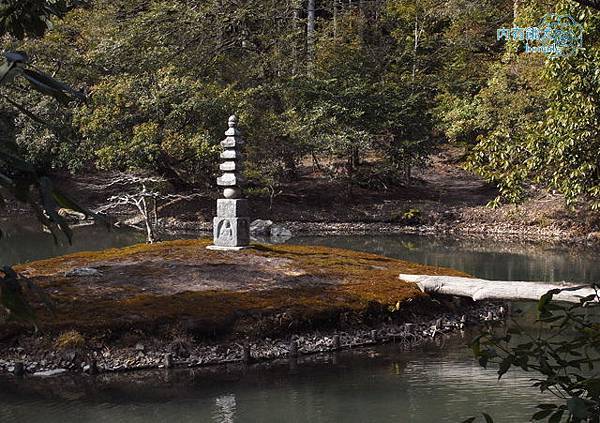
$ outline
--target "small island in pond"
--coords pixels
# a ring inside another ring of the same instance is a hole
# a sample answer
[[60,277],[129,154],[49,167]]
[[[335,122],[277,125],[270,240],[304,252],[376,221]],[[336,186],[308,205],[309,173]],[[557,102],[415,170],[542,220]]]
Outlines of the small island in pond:
[[54,306],[53,312],[32,295],[29,301],[34,306],[39,333],[22,321],[2,325],[0,334],[5,346],[0,353],[0,370],[14,371],[14,361],[21,360],[32,374],[54,369],[108,371],[163,367],[183,363],[189,366],[257,359],[284,358],[297,353],[309,353],[395,340],[412,343],[434,336],[436,331],[458,329],[463,314],[474,313],[475,320],[487,305],[455,307],[434,301],[414,284],[400,279],[400,273],[461,276],[466,274],[449,269],[426,266],[372,254],[327,247],[253,244],[250,248],[237,252],[209,250],[210,239],[173,241],[92,252],[84,252],[25,264],[14,268],[48,294]]

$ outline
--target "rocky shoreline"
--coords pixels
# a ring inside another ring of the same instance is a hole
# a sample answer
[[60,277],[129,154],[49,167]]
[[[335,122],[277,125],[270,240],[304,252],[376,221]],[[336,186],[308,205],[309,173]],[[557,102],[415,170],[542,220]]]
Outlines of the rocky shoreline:
[[75,348],[29,351],[22,347],[10,347],[0,354],[0,374],[11,374],[17,377],[52,377],[68,373],[81,374],[113,373],[170,368],[192,368],[217,366],[227,364],[265,362],[374,346],[389,343],[397,344],[402,348],[408,350],[432,341],[442,342],[449,337],[458,335],[469,326],[498,323],[506,318],[507,304],[495,302],[482,302],[463,305],[459,310],[446,312],[435,316],[419,317],[413,314],[411,322],[390,322],[376,326],[344,330],[312,331],[279,338],[237,339],[227,342],[196,342],[191,339],[181,338],[168,342],[154,338],[138,341],[134,347],[124,348],[112,348],[107,345],[96,348]]

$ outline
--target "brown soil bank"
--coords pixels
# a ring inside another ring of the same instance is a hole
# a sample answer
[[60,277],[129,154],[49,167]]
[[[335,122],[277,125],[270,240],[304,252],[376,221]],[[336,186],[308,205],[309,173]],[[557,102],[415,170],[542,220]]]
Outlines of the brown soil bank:
[[[351,316],[388,313],[390,306],[401,310],[425,297],[415,285],[398,279],[399,273],[438,274],[462,274],[449,269],[434,268],[375,255],[325,247],[255,245],[250,249],[235,253],[205,250],[209,240],[192,240],[133,246],[128,248],[76,254],[22,265],[15,270],[28,276],[49,294],[56,307],[55,315],[40,307],[38,313],[39,325],[44,333],[58,333],[73,329],[85,334],[127,331],[138,328],[147,333],[160,333],[177,325],[196,335],[267,335],[271,333],[330,325],[335,327]],[[0,334],[4,340],[24,329],[13,323],[0,326]],[[80,276],[73,269],[94,268],[100,273]],[[268,325],[262,323],[266,316],[270,319]]]

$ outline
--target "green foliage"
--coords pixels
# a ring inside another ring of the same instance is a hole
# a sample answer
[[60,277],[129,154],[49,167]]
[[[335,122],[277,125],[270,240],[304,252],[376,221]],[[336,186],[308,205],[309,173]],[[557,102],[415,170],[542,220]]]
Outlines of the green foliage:
[[35,318],[35,313],[30,304],[25,300],[23,290],[19,281],[19,277],[10,267],[4,267],[0,275],[0,306],[3,308],[7,315],[7,320],[10,319],[34,322]]
[[[600,69],[600,12],[581,7],[567,9],[583,23],[584,31],[585,49],[572,57],[548,62],[545,71],[545,79],[549,92],[549,102],[542,121],[529,136],[528,148],[536,152],[528,164],[535,180],[539,182],[546,181],[548,186],[564,194],[568,204],[573,205],[579,199],[589,200],[592,209],[600,210]],[[564,3],[558,7],[565,7],[568,3]]]
[[[580,201],[586,201],[592,209],[600,209],[600,172],[598,156],[600,137],[598,130],[598,105],[600,89],[600,76],[597,70],[600,60],[598,31],[600,12],[574,5],[568,1],[556,5],[557,12],[570,13],[583,24],[585,49],[570,57],[543,60],[520,52],[518,45],[510,45],[502,63],[495,67],[486,87],[479,92],[472,102],[468,102],[456,112],[446,114],[447,119],[460,118],[447,126],[447,131],[453,139],[477,137],[477,143],[471,152],[468,167],[499,187],[500,195],[495,204],[501,200],[520,201],[525,196],[527,184],[534,183],[564,194],[567,204],[573,206]],[[521,12],[518,23],[522,25],[534,24],[541,13],[539,4],[534,3]]]
[[[30,163],[22,158],[15,140],[14,113],[8,113],[5,108],[0,116],[0,205],[3,205],[7,194],[14,199],[29,204],[35,212],[39,221],[48,228],[57,242],[60,235],[64,234],[70,242],[72,237],[72,233],[67,223],[58,212],[59,207],[67,207],[90,215],[65,194],[54,187],[51,180]],[[49,17],[63,16],[70,8],[75,6],[77,2],[68,3],[62,0],[42,1],[3,1],[0,5],[0,36],[8,35],[14,38],[21,39],[27,35],[40,36],[50,27]],[[13,88],[22,80],[27,81],[28,87],[44,95],[52,97],[65,105],[72,100],[84,100],[84,96],[66,84],[30,66],[29,58],[24,52],[8,52],[3,53],[4,59],[0,69],[0,86],[6,90],[7,86]],[[3,268],[4,275],[0,289],[0,302],[11,315],[19,317],[19,313],[28,311],[21,296],[16,274],[9,268]],[[19,96],[1,94],[7,105],[14,107],[26,117],[52,128],[57,129],[38,117],[19,102]],[[26,93],[31,92],[18,87]]]
[[431,136],[431,120],[428,110],[431,99],[427,90],[416,89],[421,80],[412,77],[412,63],[402,63],[390,58],[394,49],[405,51],[404,41],[389,35],[397,25],[398,16],[390,14],[380,21],[371,21],[363,15],[350,13],[339,17],[334,28],[329,28],[319,41],[314,69],[311,74],[293,81],[295,103],[293,113],[296,123],[296,137],[314,153],[330,158],[332,175],[342,175],[352,180],[360,181],[359,168],[362,158],[372,153],[383,159],[382,167],[395,168],[397,172],[403,171],[404,167],[416,164],[431,151],[435,141]]
[[579,304],[567,305],[554,301],[553,297],[560,292],[579,289],[580,287],[553,290],[542,296],[537,304],[539,331],[537,337],[514,321],[505,334],[499,335],[494,332],[484,332],[473,341],[471,347],[481,366],[486,367],[492,363],[498,366],[498,376],[500,380],[511,368],[519,368],[524,371],[536,374],[533,385],[542,392],[548,392],[556,397],[556,403],[541,404],[537,406],[539,410],[532,416],[532,420],[546,420],[551,423],[560,422],[565,416],[568,422],[597,422],[600,418],[600,378],[595,371],[600,355],[600,323],[597,312],[600,305],[599,287],[595,286],[596,293],[581,299]]
[[[485,423],[493,423],[493,419],[490,415],[486,413],[482,413],[482,418]],[[472,423],[476,421],[477,419],[477,417],[471,417],[461,422],[464,423]]]
[[173,69],[161,69],[155,74],[133,76],[129,75],[104,79],[96,84],[92,103],[78,109],[75,113],[74,123],[91,151],[95,151],[95,155],[89,158],[95,160],[99,168],[124,171],[133,170],[144,170],[157,171],[187,182],[197,183],[200,178],[211,176],[214,165],[218,161],[219,141],[218,134],[224,131],[222,119],[232,107],[228,105],[234,97],[232,92],[211,84],[202,84],[188,77],[178,76]]
[[[142,8],[136,0],[98,0],[87,8],[70,11],[43,39],[27,42],[22,46],[35,55],[38,67],[51,69],[57,61],[63,64],[59,72],[66,81],[81,81],[91,98],[89,104],[60,111],[30,95],[28,102],[44,120],[65,122],[70,129],[67,144],[36,124],[17,121],[16,136],[23,153],[33,162],[54,169],[65,169],[75,172],[85,169],[155,171],[181,184],[212,183],[217,161],[215,155],[227,115],[238,113],[247,141],[247,170],[258,183],[273,186],[296,175],[295,168],[308,154],[324,160],[332,177],[346,178],[351,183],[361,183],[375,167],[360,167],[373,154],[390,173],[404,174],[414,164],[420,164],[434,143],[430,115],[431,91],[424,75],[413,75],[413,62],[401,60],[413,47],[396,30],[401,23],[410,33],[410,22],[384,4],[359,14],[355,8],[339,8],[336,20],[319,19],[316,59],[311,64],[305,50],[304,20],[293,0],[266,5],[258,0],[244,3],[211,1],[198,5],[176,1],[147,1]],[[69,43],[78,49],[70,51],[61,47]]]
[[[68,11],[73,3],[29,1],[45,9],[39,16],[61,16],[43,39],[25,40],[18,46],[34,55],[37,69],[55,72],[90,95],[90,104],[60,109],[37,93],[23,94],[23,104],[49,125],[17,117],[15,135],[21,155],[45,170],[83,170],[154,171],[178,184],[213,184],[218,146],[227,116],[238,113],[247,139],[247,171],[261,190],[297,176],[296,167],[310,155],[329,176],[365,187],[386,188],[410,180],[411,168],[422,164],[443,138],[465,144],[469,150],[468,168],[498,186],[501,194],[495,203],[523,200],[531,183],[562,192],[571,206],[582,200],[599,208],[597,109],[598,98],[598,11],[566,2],[554,6],[540,0],[532,2],[455,0],[445,2],[392,0],[349,6],[344,2],[321,4],[318,12],[315,56],[307,54],[306,21],[301,1],[288,0],[266,4],[258,0],[240,2],[211,0],[198,4],[172,0],[98,0],[85,7]],[[570,12],[585,25],[585,50],[573,58],[545,61],[542,55],[524,55],[521,45],[496,42],[496,28],[512,25],[516,3],[518,25],[533,25],[553,7]],[[8,106],[6,99],[0,99],[0,108]],[[12,33],[21,38],[25,30]]]
[[52,28],[51,18],[64,16],[69,10],[78,5],[82,1],[76,0],[2,0],[0,3],[0,36],[8,34],[18,39],[22,39],[27,36],[39,37],[45,34],[48,29]]
[[[422,213],[420,209],[415,208],[411,208],[396,214],[392,214],[390,221],[394,223],[400,223],[408,225],[415,225],[421,222]],[[409,245],[404,247],[410,250]]]
[[495,67],[495,71],[488,84],[475,98],[475,110],[474,119],[467,123],[471,132],[478,133],[477,143],[471,151],[468,164],[468,169],[475,171],[491,182],[496,183],[503,198],[516,203],[523,198],[523,189],[529,175],[524,165],[524,159],[535,151],[527,148],[526,141],[529,132],[542,116],[545,102],[544,93],[538,81],[541,76],[541,64],[538,58],[531,58],[523,55],[515,57],[513,53],[509,53],[505,62]]

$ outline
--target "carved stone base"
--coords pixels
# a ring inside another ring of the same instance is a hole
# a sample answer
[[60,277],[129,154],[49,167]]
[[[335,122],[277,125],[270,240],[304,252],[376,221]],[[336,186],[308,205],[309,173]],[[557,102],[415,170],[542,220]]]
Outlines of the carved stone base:
[[[214,246],[219,247],[225,247],[229,248],[234,247],[246,247],[250,245],[249,228],[249,219],[245,217],[222,217],[218,216],[213,219]],[[232,202],[237,200],[228,200]]]
[[249,216],[248,201],[245,199],[217,199],[217,217],[224,218],[243,218]]

